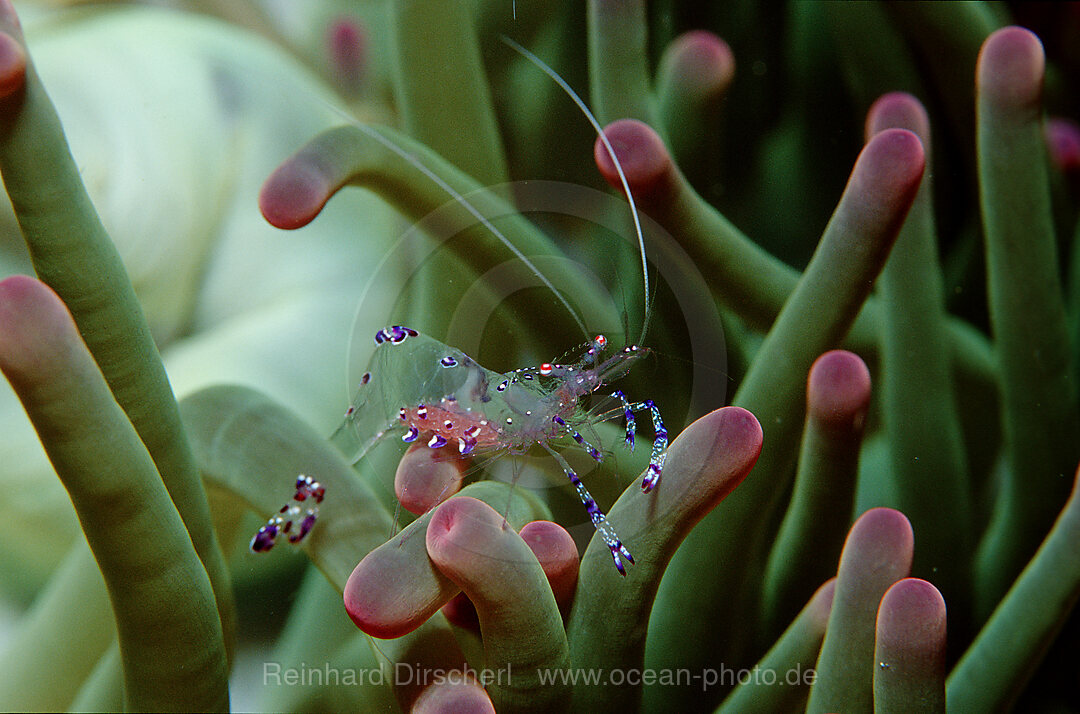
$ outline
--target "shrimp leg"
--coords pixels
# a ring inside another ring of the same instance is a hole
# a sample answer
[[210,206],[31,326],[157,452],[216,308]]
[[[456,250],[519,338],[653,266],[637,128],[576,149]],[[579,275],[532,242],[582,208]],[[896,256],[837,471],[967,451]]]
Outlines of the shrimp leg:
[[616,567],[621,575],[625,576],[626,572],[620,556],[630,564],[634,564],[634,560],[630,553],[623,545],[614,529],[587,489],[562,455],[550,448],[546,443],[540,442],[541,446],[559,463],[576,490],[580,499],[587,511],[595,528],[610,550]]
[[655,435],[648,469],[649,473],[642,481],[642,492],[649,493],[659,481],[666,456],[666,450],[668,443],[668,433],[664,425],[658,409],[651,399],[631,404],[621,390],[616,390],[610,395],[620,400],[623,406],[626,423],[626,434],[625,441],[630,450],[634,448],[636,428],[635,412],[649,409],[651,416]]
[[602,453],[583,438],[579,432],[564,421],[561,417],[557,416],[552,417],[552,421],[561,427],[580,445],[587,451],[591,457],[598,462],[602,461]]
[[[260,528],[250,543],[250,549],[256,553],[270,550],[281,533],[287,535],[289,543],[297,544],[310,532],[318,515],[318,505],[324,498],[325,488],[311,477],[301,474],[296,480],[295,493],[291,501],[284,506]],[[307,508],[303,510],[299,504],[310,499],[314,502]],[[300,518],[298,527],[294,532],[293,525]]]

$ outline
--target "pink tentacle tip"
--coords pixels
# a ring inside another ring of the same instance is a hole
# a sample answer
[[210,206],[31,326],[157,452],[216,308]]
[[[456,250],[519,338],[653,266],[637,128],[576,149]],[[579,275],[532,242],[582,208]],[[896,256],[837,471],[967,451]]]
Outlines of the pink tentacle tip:
[[564,613],[568,612],[576,588],[580,563],[580,557],[576,546],[570,534],[559,524],[549,521],[533,521],[525,525],[518,533],[536,556],[548,580],[560,609]]
[[265,219],[275,227],[288,230],[299,228],[308,224],[318,215],[332,194],[332,188],[326,178],[311,162],[292,157],[276,169],[266,181],[259,194],[259,208]]
[[730,494],[752,470],[760,455],[764,440],[763,430],[756,417],[748,410],[735,406],[726,406],[700,417],[682,432],[672,445],[668,455],[666,468],[672,473],[698,474],[693,484],[688,484],[687,495],[698,503],[697,508],[704,508],[702,516]]
[[914,536],[913,529],[907,517],[900,511],[886,507],[877,507],[867,511],[858,518],[850,530],[844,545],[844,552],[841,559],[842,565],[850,550],[858,551],[854,559],[867,563],[873,563],[873,567],[881,567],[884,562],[892,563],[892,568],[906,576],[910,567],[914,544]]
[[82,341],[65,304],[49,286],[35,278],[24,275],[12,275],[0,281],[0,367],[12,385],[48,380],[56,370],[68,369],[70,350]]
[[368,41],[367,35],[362,24],[352,17],[342,16],[331,22],[327,30],[326,41],[330,70],[336,82],[344,89],[354,91],[359,88],[363,81],[367,63]]
[[343,600],[347,614],[361,631],[373,637],[381,639],[393,639],[409,633],[424,623],[442,605],[453,595],[447,592],[446,599],[433,605],[423,597],[414,597],[418,591],[414,583],[406,582],[395,580],[397,564],[376,549],[363,558],[347,579],[343,594]]
[[[860,215],[859,222],[873,224],[887,214],[891,220],[901,220],[905,214],[897,209],[909,206],[915,195],[922,179],[926,158],[923,145],[916,134],[906,129],[890,128],[875,134],[867,143],[860,153],[845,192],[845,198],[859,197],[858,203],[849,205],[854,215]],[[883,206],[891,207],[889,211],[879,210]]]
[[808,410],[813,418],[826,425],[847,431],[860,429],[870,402],[871,392],[871,378],[868,368],[861,358],[853,353],[842,350],[833,350],[823,354],[812,365],[807,382],[807,398]]
[[934,585],[924,580],[913,578],[904,578],[893,584],[882,597],[877,616],[876,633],[879,649],[885,648],[894,653],[936,652],[943,656],[946,640],[946,604],[941,594]]
[[890,128],[906,129],[915,133],[923,144],[927,145],[930,134],[929,117],[922,103],[913,95],[903,92],[891,92],[878,98],[868,110],[865,125],[865,136],[867,141],[878,133]]
[[1051,160],[1062,172],[1075,175],[1080,173],[1080,124],[1069,119],[1055,117],[1047,120],[1045,127],[1045,134]]
[[1042,85],[1045,68],[1045,56],[1041,42],[1035,34],[1024,28],[1013,26],[1000,29],[991,34],[983,44],[977,61],[976,84],[980,95],[1000,106],[1007,107],[1036,109],[1041,101]]
[[410,714],[495,714],[494,706],[489,696],[475,677],[469,678],[466,672],[462,672],[460,677],[447,676],[446,681],[433,684],[424,689],[411,708]]
[[26,74],[26,53],[21,43],[9,34],[0,32],[0,99],[6,98],[20,91],[25,84]]
[[702,30],[691,30],[674,39],[665,54],[665,72],[673,75],[674,79],[693,89],[699,95],[722,95],[734,79],[736,66],[734,55],[729,45],[720,37],[708,31]]
[[[622,119],[608,125],[603,132],[615,151],[634,197],[640,201],[647,201],[670,189],[673,183],[674,165],[668,151],[659,135],[648,125],[634,119]],[[598,168],[606,181],[619,190],[623,188],[618,172],[605,144],[598,138],[594,146],[594,158]]]
[[433,512],[425,533],[427,552],[432,561],[445,575],[459,584],[476,578],[504,556],[505,534],[517,539],[517,535],[511,530],[503,517],[485,502],[466,496],[458,496],[443,503]]
[[460,490],[467,462],[459,458],[449,457],[442,450],[429,448],[426,444],[414,444],[401,459],[395,474],[394,485],[395,493],[403,508],[417,515],[425,513],[455,494]]

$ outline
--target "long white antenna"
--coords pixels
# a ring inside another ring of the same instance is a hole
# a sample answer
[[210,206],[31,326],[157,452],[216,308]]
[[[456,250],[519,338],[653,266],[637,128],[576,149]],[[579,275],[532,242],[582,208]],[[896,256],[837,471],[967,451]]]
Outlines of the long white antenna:
[[549,66],[533,53],[509,37],[502,35],[501,40],[546,73],[575,103],[590,122],[604,146],[615,167],[630,207],[636,233],[641,260],[644,292],[645,310],[642,329],[638,342],[643,342],[649,325],[651,314],[650,289],[645,245],[637,207],[621,164],[612,146],[594,115],[573,88]]
[[370,126],[357,122],[350,117],[353,126],[360,130],[402,158],[424,174],[463,207],[489,231],[529,269],[533,272],[564,306],[573,318],[583,334],[588,334],[582,319],[562,294],[532,261],[531,261],[469,201],[415,156],[402,148]]

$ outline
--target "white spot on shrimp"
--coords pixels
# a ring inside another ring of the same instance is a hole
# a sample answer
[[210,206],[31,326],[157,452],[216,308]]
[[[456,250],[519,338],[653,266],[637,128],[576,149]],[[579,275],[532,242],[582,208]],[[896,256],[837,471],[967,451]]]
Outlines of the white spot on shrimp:
[[456,366],[458,363],[454,357],[450,356],[444,356],[439,360],[440,365],[444,368],[450,368]]

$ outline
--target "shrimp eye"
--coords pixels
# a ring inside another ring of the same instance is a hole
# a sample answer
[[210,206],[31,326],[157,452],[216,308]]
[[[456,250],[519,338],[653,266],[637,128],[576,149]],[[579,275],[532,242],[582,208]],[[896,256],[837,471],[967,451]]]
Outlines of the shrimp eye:
[[552,364],[548,363],[542,363],[539,368],[539,372],[541,376],[547,376],[551,374],[553,369]]
[[607,338],[601,334],[596,336],[594,343],[601,348],[605,347],[607,343]]

